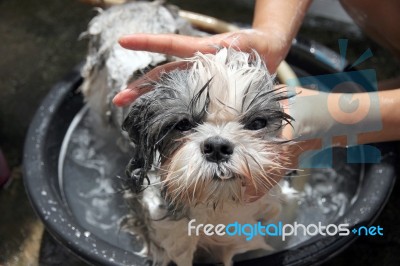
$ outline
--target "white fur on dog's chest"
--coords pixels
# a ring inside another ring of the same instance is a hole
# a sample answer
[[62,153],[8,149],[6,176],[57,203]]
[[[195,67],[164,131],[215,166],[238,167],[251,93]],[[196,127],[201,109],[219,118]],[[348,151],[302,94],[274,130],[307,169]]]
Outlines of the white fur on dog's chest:
[[[169,217],[165,201],[161,196],[158,186],[149,186],[143,193],[142,204],[149,214],[149,222],[148,226],[151,230],[152,237],[158,240],[160,247],[164,250],[157,255],[152,250],[153,254],[154,263],[160,262],[165,264],[165,259],[173,260],[178,265],[191,265],[195,258],[194,254],[198,248],[203,249],[200,258],[203,262],[221,262],[225,265],[231,265],[233,256],[249,251],[258,249],[269,250],[273,250],[264,236],[256,235],[250,241],[246,239],[246,235],[219,235],[214,232],[210,235],[205,235],[205,227],[208,223],[216,227],[218,224],[227,225],[236,223],[242,225],[247,224],[256,225],[260,220],[263,224],[273,219],[277,219],[281,213],[281,204],[282,198],[279,192],[279,186],[272,190],[270,194],[265,195],[261,198],[254,202],[242,204],[236,203],[224,203],[222,207],[218,207],[215,209],[211,206],[200,204],[190,208],[188,215],[180,219],[176,220]],[[158,179],[153,179],[150,181],[156,183]]]

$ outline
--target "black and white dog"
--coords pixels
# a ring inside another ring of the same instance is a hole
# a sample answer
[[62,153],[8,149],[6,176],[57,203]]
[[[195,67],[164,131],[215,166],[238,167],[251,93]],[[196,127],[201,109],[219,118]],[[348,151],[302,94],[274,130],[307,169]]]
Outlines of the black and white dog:
[[[267,238],[257,235],[249,242],[244,235],[231,236],[217,234],[209,235],[206,231],[192,230],[196,225],[240,223],[254,224],[279,218],[284,204],[280,187],[274,180],[274,175],[283,168],[282,163],[285,158],[285,142],[280,139],[280,129],[292,119],[282,111],[280,101],[287,97],[274,88],[274,79],[256,52],[250,54],[230,48],[216,48],[216,54],[197,53],[193,58],[183,59],[187,64],[187,68],[180,68],[161,75],[160,79],[151,81],[145,85],[154,88],[125,109],[113,107],[111,101],[113,96],[144,69],[176,59],[153,53],[123,50],[117,43],[118,38],[124,34],[139,32],[198,34],[176,12],[158,3],[137,2],[126,5],[113,7],[94,18],[90,24],[87,33],[90,37],[89,55],[82,73],[85,79],[82,89],[91,108],[116,126],[123,128],[133,146],[134,155],[127,168],[129,192],[125,196],[133,208],[121,225],[143,240],[144,246],[142,253],[158,265],[167,265],[172,261],[179,265],[191,265],[194,260],[220,262],[230,266],[234,255],[258,249],[272,250]],[[258,198],[253,200],[250,191],[257,192]]]

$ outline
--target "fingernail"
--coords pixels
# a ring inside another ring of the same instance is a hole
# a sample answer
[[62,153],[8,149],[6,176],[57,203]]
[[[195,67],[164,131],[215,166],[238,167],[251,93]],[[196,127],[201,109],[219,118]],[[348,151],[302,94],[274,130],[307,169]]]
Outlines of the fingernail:
[[122,97],[118,94],[115,97],[114,95],[113,101],[112,99],[113,104],[119,107],[121,107],[125,106],[128,102],[126,98]]
[[126,36],[123,36],[118,39],[118,43],[122,46],[124,46],[126,41],[126,37],[129,35],[124,35]]

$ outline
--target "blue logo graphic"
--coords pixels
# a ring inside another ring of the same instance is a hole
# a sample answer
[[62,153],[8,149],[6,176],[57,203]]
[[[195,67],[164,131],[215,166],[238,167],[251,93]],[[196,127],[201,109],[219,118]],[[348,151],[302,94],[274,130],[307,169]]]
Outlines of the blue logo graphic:
[[363,236],[383,236],[383,229],[382,227],[378,225],[379,226],[371,226],[367,227],[365,226],[361,226],[357,228],[352,229],[351,231],[354,235]]
[[195,224],[197,220],[193,219],[188,222],[188,235],[190,236],[194,235],[198,236],[200,235],[211,236],[215,235],[222,236],[226,235],[233,237],[245,237],[246,241],[250,241],[257,237],[279,237],[282,241],[286,241],[289,237],[298,235],[307,236],[314,236],[318,235],[323,236],[333,236],[337,235],[342,236],[347,236],[352,233],[359,236],[383,236],[383,228],[379,226],[361,226],[357,228],[349,229],[350,224],[329,224],[325,225],[320,222],[316,224],[302,224],[295,221],[293,224],[285,224],[280,221],[276,223],[268,223],[264,224],[259,221],[255,224],[250,224],[248,223],[242,224],[237,221],[226,225],[222,224]]
[[[376,132],[382,130],[382,123],[380,114],[379,101],[377,93],[377,84],[376,71],[372,69],[365,69],[324,75],[304,77],[298,78],[302,87],[315,89],[317,93],[311,96],[302,96],[305,97],[313,97],[314,99],[307,98],[307,102],[315,102],[317,107],[316,112],[323,113],[326,117],[326,122],[335,125],[322,135],[317,137],[321,139],[322,147],[317,150],[312,150],[304,151],[299,160],[299,168],[323,168],[332,167],[333,161],[333,139],[336,137],[346,137],[347,141],[347,163],[379,163],[381,159],[381,151],[372,145],[357,145],[357,139],[359,134],[371,132]],[[341,59],[340,66],[345,67],[348,40],[340,39],[339,44]],[[368,48],[351,66],[351,68],[360,64],[372,56],[372,52]],[[286,82],[289,84],[289,93],[293,93],[295,88],[291,85],[295,82],[290,80]],[[367,99],[363,98],[359,98],[359,92],[369,92]],[[295,103],[297,96],[290,99],[289,105]],[[361,100],[364,107],[360,107]],[[367,110],[364,106],[368,106]]]

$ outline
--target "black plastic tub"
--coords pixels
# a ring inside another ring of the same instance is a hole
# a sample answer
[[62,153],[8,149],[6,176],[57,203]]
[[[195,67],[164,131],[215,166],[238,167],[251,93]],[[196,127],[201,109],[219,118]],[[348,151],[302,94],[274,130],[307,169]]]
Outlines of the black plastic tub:
[[[74,191],[63,191],[64,187],[60,184],[59,161],[64,139],[71,124],[84,105],[82,96],[77,89],[82,81],[78,67],[62,81],[54,86],[39,108],[31,124],[26,140],[24,154],[24,181],[28,195],[35,210],[53,237],[70,250],[88,263],[96,265],[144,265],[146,260],[138,256],[132,251],[139,248],[134,239],[130,242],[126,238],[112,242],[109,237],[99,236],[100,232],[95,233],[81,222],[81,217],[71,208],[70,203],[74,196],[65,195]],[[364,172],[357,199],[335,223],[347,223],[353,226],[370,225],[377,217],[388,199],[395,180],[395,166],[396,154],[393,149],[394,145],[389,143],[375,146],[380,149],[382,156],[381,163],[363,165]],[[318,264],[330,259],[348,246],[356,239],[356,235],[351,234],[346,237],[336,237],[312,238],[292,248],[259,258],[238,262],[234,265],[309,265]],[[337,73],[343,71],[338,65],[339,56],[331,51],[312,42],[298,42],[294,43],[287,60],[300,75],[313,75]],[[132,243],[133,249],[125,249],[119,241]],[[319,51],[319,57],[312,52]],[[321,53],[326,57],[321,60]],[[75,184],[77,190],[80,184]]]

